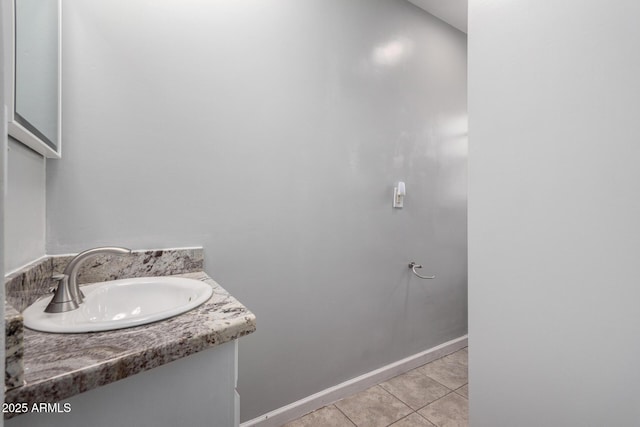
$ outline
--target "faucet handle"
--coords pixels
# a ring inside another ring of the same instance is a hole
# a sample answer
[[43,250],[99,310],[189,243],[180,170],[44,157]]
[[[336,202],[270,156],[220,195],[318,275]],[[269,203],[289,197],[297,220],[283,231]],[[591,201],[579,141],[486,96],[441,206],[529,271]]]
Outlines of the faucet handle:
[[50,313],[58,313],[72,310],[78,308],[78,304],[72,297],[69,291],[69,276],[65,274],[57,274],[52,276],[52,279],[58,281],[58,285],[55,291],[55,294],[49,304],[45,309],[45,312]]
[[67,278],[68,281],[68,276],[64,274],[55,274],[51,276],[51,279],[57,283],[55,285],[50,287],[49,289],[49,293],[54,293],[57,289],[57,288],[60,284],[60,282],[66,278]]

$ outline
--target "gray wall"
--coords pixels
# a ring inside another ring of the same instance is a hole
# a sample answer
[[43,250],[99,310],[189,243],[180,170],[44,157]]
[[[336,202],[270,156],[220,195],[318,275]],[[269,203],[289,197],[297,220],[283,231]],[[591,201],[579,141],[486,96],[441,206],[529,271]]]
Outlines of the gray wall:
[[640,167],[640,25],[640,2],[629,0],[606,2],[571,0],[560,2],[521,1],[497,2],[470,0],[469,57],[470,168],[469,181],[469,292],[471,423],[474,427],[529,426],[634,426],[640,424],[640,338],[640,287],[638,283],[640,260]]
[[[98,0],[64,4],[64,157],[47,165],[47,242],[49,254],[72,252],[107,243],[137,248],[204,245],[207,271],[258,315],[258,332],[240,340],[240,389],[244,421],[371,370],[467,333],[466,296],[466,36],[408,3],[391,0],[344,0],[192,1],[188,3]],[[393,185],[399,180],[406,181],[408,195],[403,210],[392,210]],[[406,264],[412,259],[425,265],[425,272],[439,275],[436,281],[423,281],[411,276]]]

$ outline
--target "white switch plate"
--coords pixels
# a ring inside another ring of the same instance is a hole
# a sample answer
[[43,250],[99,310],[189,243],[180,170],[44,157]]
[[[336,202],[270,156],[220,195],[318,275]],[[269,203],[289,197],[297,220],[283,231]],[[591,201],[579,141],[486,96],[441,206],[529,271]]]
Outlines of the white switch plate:
[[395,188],[394,188],[393,207],[396,208],[403,208],[403,204],[404,196],[399,196],[397,195],[398,191],[397,187]]

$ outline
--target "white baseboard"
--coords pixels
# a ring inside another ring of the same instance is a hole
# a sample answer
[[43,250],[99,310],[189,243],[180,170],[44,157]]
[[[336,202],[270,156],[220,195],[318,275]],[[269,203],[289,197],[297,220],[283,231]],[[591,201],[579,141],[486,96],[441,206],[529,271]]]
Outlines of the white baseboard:
[[467,346],[469,336],[465,335],[432,348],[408,357],[319,392],[241,424],[240,427],[279,427],[308,413],[346,397],[359,392],[401,374],[409,371]]

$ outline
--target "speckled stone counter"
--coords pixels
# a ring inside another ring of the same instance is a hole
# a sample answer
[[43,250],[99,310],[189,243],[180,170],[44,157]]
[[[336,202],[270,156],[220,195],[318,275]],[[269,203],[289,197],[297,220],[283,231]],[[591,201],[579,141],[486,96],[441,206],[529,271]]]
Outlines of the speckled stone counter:
[[[5,403],[16,403],[55,402],[198,352],[210,347],[228,342],[255,331],[255,316],[207,275],[200,271],[176,276],[203,280],[214,288],[213,296],[198,308],[170,319],[138,327],[98,333],[78,334],[50,334],[25,329],[24,344],[25,385],[8,391],[5,398]],[[11,418],[13,414],[5,414],[5,418]]]
[[23,323],[21,314],[10,305],[5,302],[5,390],[9,390],[23,385],[24,378],[23,365]]

